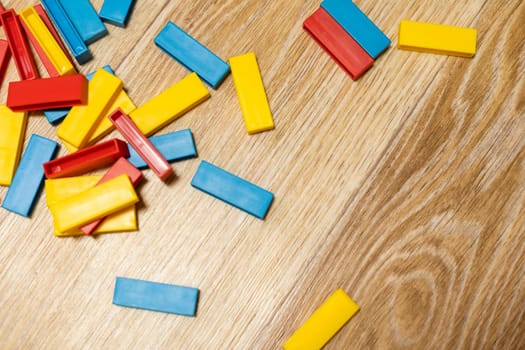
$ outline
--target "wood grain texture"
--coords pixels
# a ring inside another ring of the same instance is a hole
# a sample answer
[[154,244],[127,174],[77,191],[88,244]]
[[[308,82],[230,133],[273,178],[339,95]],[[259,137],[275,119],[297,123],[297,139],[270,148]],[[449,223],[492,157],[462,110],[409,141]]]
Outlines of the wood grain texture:
[[[0,338],[3,349],[277,349],[333,291],[341,286],[362,308],[325,348],[330,349],[525,349],[525,78],[525,3],[519,0],[355,1],[393,40],[392,46],[359,81],[354,82],[302,31],[302,21],[319,6],[319,1],[138,1],[126,30],[109,26],[110,35],[90,46],[95,59],[81,68],[84,74],[103,64],[111,64],[139,105],[186,75],[187,71],[154,46],[153,39],[169,19],[176,22],[224,59],[250,51],[256,52],[276,124],[275,131],[247,136],[231,77],[207,101],[162,131],[171,131],[190,127],[201,157],[272,191],[277,198],[263,222],[191,188],[190,181],[200,161],[196,159],[174,164],[178,179],[167,186],[147,171],[147,182],[139,189],[144,203],[139,212],[141,230],[137,233],[100,236],[96,238],[58,239],[52,235],[52,220],[41,198],[30,221],[0,210]],[[202,291],[196,319],[118,307],[110,304],[116,275],[198,287]],[[477,28],[479,49],[473,60],[397,50],[397,28],[402,18]],[[31,116],[27,138],[32,132],[54,138],[54,130],[38,113]],[[8,81],[18,77],[12,61],[0,93],[3,102]],[[3,5],[20,10],[33,2],[26,0],[4,1]],[[92,1],[98,10],[103,0]],[[0,199],[7,190],[0,187]]]

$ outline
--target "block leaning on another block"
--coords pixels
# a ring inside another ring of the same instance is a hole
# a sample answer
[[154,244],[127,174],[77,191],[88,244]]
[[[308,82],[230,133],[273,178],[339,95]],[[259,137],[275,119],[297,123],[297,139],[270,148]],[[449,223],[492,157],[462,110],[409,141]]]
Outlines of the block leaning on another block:
[[0,185],[7,186],[11,184],[20,156],[23,146],[27,121],[27,116],[25,112],[14,112],[4,105],[0,105]]

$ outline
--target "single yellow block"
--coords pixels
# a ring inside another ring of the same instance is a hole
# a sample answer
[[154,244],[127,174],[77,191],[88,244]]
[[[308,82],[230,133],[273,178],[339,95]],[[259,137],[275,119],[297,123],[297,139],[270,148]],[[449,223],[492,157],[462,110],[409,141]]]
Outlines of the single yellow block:
[[109,109],[122,90],[122,81],[117,77],[102,69],[98,69],[89,83],[88,92],[88,104],[73,107],[57,130],[57,134],[60,138],[78,149],[85,147],[100,122],[107,114]]
[[0,185],[10,186],[10,185],[19,161],[21,152],[23,146],[27,121],[27,114],[24,112],[14,112],[5,105],[0,105]]
[[183,79],[161,93],[130,113],[130,116],[142,133],[148,136],[159,130],[210,97],[209,92],[202,82],[198,77],[196,73],[191,73]]
[[82,226],[95,220],[102,218],[131,206],[139,201],[138,197],[128,176],[124,174],[113,179],[98,185],[59,202],[54,203],[49,206],[55,221],[56,228],[61,232],[65,232]]
[[248,133],[252,134],[274,129],[274,123],[258,64],[254,53],[251,52],[246,54],[230,58],[229,61],[232,75]]
[[49,30],[32,5],[19,12],[19,16],[29,29],[52,64],[60,75],[76,74],[76,70]]
[[473,57],[476,52],[476,41],[477,33],[476,29],[459,27],[403,20],[400,22],[398,48],[402,49],[441,54],[465,57]]
[[321,349],[339,330],[353,315],[359,311],[359,306],[341,289],[337,289],[311,316],[286,342],[282,347],[286,350],[308,350]]

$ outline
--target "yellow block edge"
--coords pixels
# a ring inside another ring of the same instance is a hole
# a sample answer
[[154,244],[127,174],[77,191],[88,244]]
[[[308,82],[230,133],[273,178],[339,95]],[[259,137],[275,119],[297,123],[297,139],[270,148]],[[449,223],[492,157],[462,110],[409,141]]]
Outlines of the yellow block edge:
[[0,185],[6,186],[10,185],[14,176],[22,152],[27,124],[27,113],[23,112],[14,112],[5,105],[0,105]]

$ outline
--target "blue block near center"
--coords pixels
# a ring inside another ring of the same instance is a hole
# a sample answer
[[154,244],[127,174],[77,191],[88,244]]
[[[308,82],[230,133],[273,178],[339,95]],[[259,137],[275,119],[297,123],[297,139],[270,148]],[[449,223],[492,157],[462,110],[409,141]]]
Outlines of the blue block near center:
[[108,34],[107,29],[89,0],[59,0],[66,13],[84,42],[87,46]]

